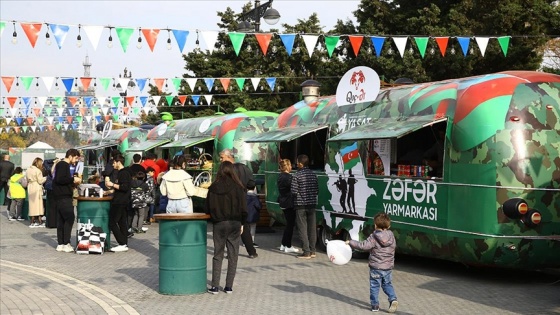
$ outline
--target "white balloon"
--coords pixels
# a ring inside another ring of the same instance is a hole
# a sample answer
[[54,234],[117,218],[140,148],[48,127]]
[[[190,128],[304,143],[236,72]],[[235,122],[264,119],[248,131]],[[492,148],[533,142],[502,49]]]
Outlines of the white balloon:
[[338,265],[343,265],[349,262],[352,256],[352,251],[351,247],[341,240],[332,240],[327,243],[327,255],[330,261]]

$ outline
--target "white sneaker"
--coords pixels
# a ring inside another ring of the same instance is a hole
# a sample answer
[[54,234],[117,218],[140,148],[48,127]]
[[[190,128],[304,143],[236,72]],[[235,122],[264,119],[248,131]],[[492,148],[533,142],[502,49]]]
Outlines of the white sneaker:
[[29,226],[29,228],[36,228],[40,226],[36,223],[31,223]]
[[63,251],[65,245],[59,245],[56,247],[56,251],[61,252]]
[[285,247],[284,251],[286,252],[284,253],[295,253],[299,252],[299,249],[293,247],[293,246],[291,247]]
[[128,251],[128,249],[127,245],[117,245],[119,246],[112,247],[110,250],[110,251],[115,252],[123,252]]
[[141,227],[141,230],[145,232],[148,231],[149,228],[145,227]]
[[43,221],[43,223],[37,225],[38,228],[45,228],[46,226],[46,225]]
[[69,244],[63,245],[63,249],[62,250],[67,253],[74,252],[74,249],[70,243]]
[[283,245],[281,245],[279,249],[281,251],[285,251],[286,248],[288,248]]

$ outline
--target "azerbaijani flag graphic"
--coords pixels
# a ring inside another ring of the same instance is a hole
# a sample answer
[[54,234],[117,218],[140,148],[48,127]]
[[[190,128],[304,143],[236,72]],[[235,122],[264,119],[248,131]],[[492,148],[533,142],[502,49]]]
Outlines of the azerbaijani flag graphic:
[[359,161],[360,160],[357,142],[354,142],[352,145],[345,147],[340,150],[341,155],[344,166],[344,170],[348,170],[353,168]]

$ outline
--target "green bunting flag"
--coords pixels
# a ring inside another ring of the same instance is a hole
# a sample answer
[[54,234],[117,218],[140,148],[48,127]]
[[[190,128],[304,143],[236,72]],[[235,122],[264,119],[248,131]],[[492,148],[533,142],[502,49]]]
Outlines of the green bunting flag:
[[118,107],[120,103],[121,99],[121,97],[119,96],[113,96],[115,97],[111,97],[112,101],[113,101],[114,105]]
[[429,37],[416,37],[414,38],[419,50],[422,57],[423,58],[424,58],[428,42]]
[[229,32],[228,34],[232,43],[237,56],[238,56],[246,34],[245,33]]
[[130,40],[131,35],[133,34],[134,30],[133,28],[117,28],[119,27],[115,28],[120,42],[124,52],[126,53],[127,48]]
[[4,30],[6,23],[4,21],[0,21],[0,36],[1,36]]
[[240,90],[243,90],[245,80],[247,79],[244,78],[235,78],[235,80]]
[[508,49],[510,38],[509,36],[504,36],[502,37],[498,37],[497,39],[503,52],[504,56],[507,56]]
[[332,54],[338,43],[340,36],[325,36],[325,42],[329,57],[332,57]]
[[102,77],[100,78],[99,79],[101,85],[105,91],[107,90],[110,83],[111,78]]
[[168,106],[172,106],[173,102],[174,96],[168,95],[170,96],[165,96],[166,101],[168,105]]
[[180,87],[182,79],[183,78],[172,78],[171,80],[174,86],[176,91],[179,92]]
[[28,91],[31,84],[34,78],[32,77],[24,76],[20,77],[20,78],[26,91]]

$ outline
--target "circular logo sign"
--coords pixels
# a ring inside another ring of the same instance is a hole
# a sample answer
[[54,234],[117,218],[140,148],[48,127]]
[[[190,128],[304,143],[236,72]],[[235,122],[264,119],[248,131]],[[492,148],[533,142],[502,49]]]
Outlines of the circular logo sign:
[[157,133],[160,136],[164,135],[167,130],[167,125],[166,123],[162,123],[156,128],[158,128]]
[[351,69],[344,74],[337,87],[336,100],[338,106],[345,106],[360,103],[371,102],[375,101],[380,90],[380,79],[377,73],[371,68],[363,66],[359,66]]
[[201,133],[205,133],[203,132],[207,131],[210,126],[211,122],[210,119],[206,119],[201,123],[199,127],[199,132]]
[[101,136],[103,140],[104,139],[108,137],[112,129],[112,124],[113,126],[112,120],[110,120],[106,122],[103,128]]

